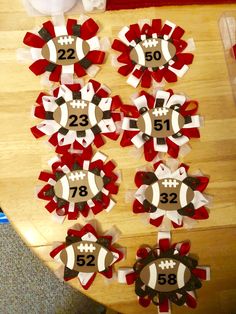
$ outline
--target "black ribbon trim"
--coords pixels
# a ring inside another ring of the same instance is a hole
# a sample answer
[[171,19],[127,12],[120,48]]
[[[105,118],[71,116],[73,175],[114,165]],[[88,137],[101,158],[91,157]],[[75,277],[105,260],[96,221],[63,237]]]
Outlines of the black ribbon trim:
[[73,95],[73,99],[77,100],[78,98],[80,101],[81,97],[81,92],[77,92],[73,91],[72,94]]
[[103,119],[111,119],[112,115],[111,116],[111,111],[109,110],[105,110],[107,111],[103,111]]
[[55,101],[58,106],[60,106],[65,103],[66,103],[65,99],[62,97],[60,97],[55,100]]
[[87,69],[91,66],[92,62],[85,57],[83,59],[79,61],[79,64],[85,69]]
[[65,135],[69,132],[69,130],[63,127],[61,127],[58,131],[60,134]]
[[165,138],[156,138],[156,141],[158,145],[165,145],[166,143],[166,142]]
[[192,190],[196,190],[196,189],[199,185],[200,184],[200,180],[198,178],[194,177],[191,177],[190,176],[186,177],[183,181],[183,183],[184,183],[189,186]]
[[194,215],[195,211],[194,205],[191,203],[182,208],[176,211],[181,215],[184,216],[192,217]]
[[161,98],[157,98],[155,102],[155,107],[163,107],[164,102],[165,100]]
[[78,271],[72,270],[68,268],[65,266],[64,271],[64,279],[66,279],[71,278],[71,279],[78,276]]
[[91,130],[94,134],[95,135],[101,133],[101,130],[99,126],[98,125],[94,125],[91,129]]
[[41,28],[38,32],[38,33],[45,42],[47,42],[51,40],[52,38],[49,32],[43,27],[44,28]]
[[77,25],[73,25],[72,30],[74,36],[80,37],[81,29],[81,25],[79,24],[75,24]]
[[53,112],[46,111],[45,114],[45,119],[48,120],[54,120]]
[[68,235],[66,238],[66,245],[68,246],[74,243],[82,241],[83,240],[79,237]]
[[45,70],[49,72],[53,72],[56,68],[58,66],[55,64],[50,62],[45,68]]
[[100,101],[101,101],[101,97],[99,97],[99,96],[95,94],[92,99],[91,102],[92,103],[96,105],[96,106],[99,105]]
[[189,114],[189,116],[185,116],[185,124],[188,124],[192,122],[192,118]]
[[76,131],[76,134],[78,138],[85,137],[86,136],[86,132],[84,130],[82,131]]

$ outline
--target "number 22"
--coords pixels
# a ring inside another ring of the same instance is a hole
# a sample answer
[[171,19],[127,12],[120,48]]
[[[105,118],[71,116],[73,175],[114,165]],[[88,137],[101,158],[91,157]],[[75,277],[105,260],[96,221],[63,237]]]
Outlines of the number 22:
[[[59,49],[58,52],[59,56],[58,57],[59,60],[65,60],[70,59],[68,60],[75,59],[75,50],[71,48],[66,50],[64,49]],[[67,57],[66,55],[67,53]]]

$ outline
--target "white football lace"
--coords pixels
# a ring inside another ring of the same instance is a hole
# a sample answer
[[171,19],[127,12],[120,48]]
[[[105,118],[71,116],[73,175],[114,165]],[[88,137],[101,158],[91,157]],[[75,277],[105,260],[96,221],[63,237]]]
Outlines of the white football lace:
[[141,44],[146,48],[151,47],[156,47],[158,43],[158,40],[154,39],[148,39],[146,40]]
[[79,172],[71,173],[69,177],[70,180],[73,181],[77,180],[77,181],[85,179],[83,178],[86,177],[86,174],[81,171]]
[[155,108],[152,113],[154,115],[157,117],[157,116],[161,116],[165,115],[170,111],[168,109],[164,108]]
[[163,186],[166,187],[175,187],[175,188],[179,185],[179,181],[178,183],[174,178],[173,180],[171,179],[167,180],[166,178],[162,183]]
[[172,260],[168,261],[167,259],[164,263],[164,261],[160,261],[162,262],[157,265],[163,270],[166,269],[174,268],[176,264],[177,263]]
[[86,102],[82,100],[72,100],[74,101],[70,102],[70,106],[71,105],[73,109],[77,109],[75,108],[80,109],[80,108],[83,109],[87,107],[87,106]]
[[84,252],[88,253],[89,252],[93,253],[96,249],[96,247],[91,243],[92,244],[85,243],[87,244],[79,243],[81,244],[77,247],[80,252]]
[[58,42],[61,46],[71,44],[74,42],[74,38],[73,38],[70,36],[63,36],[65,37],[60,37],[58,40]]

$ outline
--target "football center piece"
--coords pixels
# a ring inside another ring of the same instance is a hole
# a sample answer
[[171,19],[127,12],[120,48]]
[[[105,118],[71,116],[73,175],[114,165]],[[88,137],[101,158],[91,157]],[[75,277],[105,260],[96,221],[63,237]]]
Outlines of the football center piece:
[[137,294],[140,306],[147,307],[151,302],[158,307],[158,313],[171,313],[170,301],[179,306],[185,305],[192,308],[197,306],[195,290],[202,287],[201,280],[210,280],[210,269],[207,267],[199,267],[197,260],[189,255],[190,247],[190,242],[184,242],[171,245],[169,232],[158,232],[158,245],[155,249],[147,246],[143,246],[138,249],[136,255],[136,262],[132,268],[118,269],[118,280],[120,283],[135,284],[135,293]]
[[182,164],[174,171],[172,171],[161,161],[154,165],[154,172],[148,172],[140,171],[135,174],[135,182],[138,189],[135,194],[135,199],[133,205],[133,213],[148,213],[149,217],[149,222],[154,226],[158,227],[167,220],[171,221],[174,228],[182,227],[190,219],[196,220],[201,219],[207,219],[209,215],[207,210],[205,207],[208,203],[207,199],[202,193],[207,187],[209,180],[207,177],[201,176],[191,176],[187,173],[189,168],[187,165]]
[[36,118],[45,119],[39,124],[31,128],[33,135],[38,138],[48,134],[50,137],[49,142],[55,146],[58,153],[65,153],[71,148],[83,150],[93,143],[97,146],[101,146],[103,143],[102,134],[114,140],[120,136],[117,131],[116,122],[120,121],[120,114],[115,111],[119,106],[119,96],[109,97],[106,87],[95,81],[91,80],[83,87],[77,84],[71,85],[62,85],[53,91],[53,96],[42,94],[38,97],[36,106],[34,108],[34,114]]
[[122,128],[124,131],[120,146],[127,146],[133,144],[138,148],[144,147],[144,153],[146,161],[151,161],[156,157],[158,153],[167,153],[177,159],[181,147],[187,144],[190,138],[196,138],[200,137],[198,129],[200,126],[200,119],[199,115],[196,115],[198,107],[198,103],[192,100],[188,101],[186,97],[183,95],[174,94],[172,90],[163,91],[158,89],[155,96],[153,96],[143,91],[140,94],[137,98],[133,100],[134,106],[123,105],[121,108],[125,116],[122,123]]
[[37,75],[40,75],[46,72],[49,72],[49,81],[60,82],[61,80],[68,80],[69,75],[71,77],[70,81],[73,82],[73,75],[76,74],[79,78],[87,74],[95,75],[98,69],[94,65],[92,71],[92,64],[102,64],[106,53],[100,50],[100,42],[96,34],[98,30],[98,26],[92,18],[84,17],[80,18],[81,22],[73,19],[68,19],[66,25],[55,25],[50,21],[43,23],[43,27],[39,30],[38,34],[28,32],[24,38],[24,44],[30,47],[30,52],[34,63],[30,66],[30,70]]
[[98,235],[92,224],[87,224],[80,230],[69,229],[67,233],[66,242],[53,250],[50,254],[56,261],[61,263],[65,266],[64,273],[64,280],[67,281],[77,276],[81,284],[84,289],[88,289],[95,278],[97,272],[110,279],[113,275],[112,266],[123,258],[123,253],[115,248],[112,243],[113,243],[112,235],[109,235],[109,231],[104,235]]
[[159,19],[155,19],[151,21],[145,20],[140,20],[137,24],[133,24],[122,28],[118,35],[119,39],[115,39],[112,45],[112,48],[120,53],[115,64],[118,62],[118,72],[124,76],[128,76],[127,83],[136,88],[141,81],[141,87],[149,88],[152,84],[155,81],[159,83],[164,80],[168,82],[176,82],[178,77],[182,77],[189,69],[188,65],[192,63],[193,59],[193,55],[185,51],[189,44],[182,39],[184,32],[182,28],[169,21],[165,21],[162,26],[162,21]]
[[115,204],[110,195],[118,193],[118,187],[115,183],[119,177],[112,171],[115,169],[115,164],[111,161],[105,164],[106,156],[98,152],[93,157],[90,151],[86,150],[81,155],[71,154],[62,155],[52,159],[49,163],[52,168],[52,173],[45,172],[41,172],[39,179],[48,183],[38,193],[38,198],[49,201],[45,207],[49,212],[53,213],[53,217],[60,222],[64,220],[67,215],[69,219],[77,219],[80,213],[87,218],[90,209],[95,215],[103,210],[109,212]]
[[163,66],[170,61],[174,57],[176,53],[176,48],[172,42],[158,37],[156,38],[148,38],[139,42],[131,49],[130,56],[131,60],[135,63],[141,66],[153,68],[154,70]]

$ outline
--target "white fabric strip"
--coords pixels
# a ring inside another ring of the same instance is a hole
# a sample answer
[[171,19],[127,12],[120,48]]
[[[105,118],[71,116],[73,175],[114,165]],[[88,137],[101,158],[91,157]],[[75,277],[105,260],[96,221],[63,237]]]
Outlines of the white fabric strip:
[[42,53],[42,49],[38,48],[30,48],[31,55],[33,60],[35,61],[41,59],[43,59],[42,55],[41,51]]
[[133,101],[138,110],[139,110],[143,107],[148,108],[147,103],[147,98],[143,95],[139,97],[134,99]]
[[43,106],[46,112],[47,111],[55,111],[58,106],[55,102],[55,100],[56,98],[52,96],[43,96],[42,98]]
[[118,34],[118,38],[122,41],[127,45],[129,46],[129,42],[126,37],[127,36],[125,36],[128,31],[129,31],[129,27],[125,26],[125,28],[124,26]]
[[75,207],[75,203],[70,202],[69,205],[68,212],[74,212]]
[[81,97],[82,99],[90,102],[92,99],[95,93],[94,94],[94,89],[92,83],[89,82],[89,83],[84,86],[80,91],[81,91]]
[[183,135],[181,137],[177,138],[175,138],[171,136],[169,138],[172,142],[179,146],[181,146],[189,142],[189,138],[187,136]]
[[149,214],[151,220],[152,219],[154,220],[159,218],[160,217],[164,216],[166,212],[166,211],[159,208],[154,212]]
[[131,139],[131,140],[134,145],[138,148],[141,148],[144,144],[145,142],[142,137],[142,133],[141,132],[137,134]]
[[93,273],[89,273],[79,272],[78,274],[78,278],[82,285],[85,286],[93,276],[95,274]]
[[56,63],[57,59],[57,53],[55,45],[53,41],[51,40],[50,39],[47,43],[49,49],[49,53],[50,57],[49,55],[50,61],[51,61],[55,63]]
[[60,126],[56,121],[52,120],[45,120],[36,127],[42,132],[47,135],[51,135],[58,131],[60,128]]
[[61,111],[61,115],[60,124],[64,127],[66,126],[68,119],[68,111],[67,104],[65,103],[60,106]]
[[165,40],[161,40],[161,45],[162,53],[166,61],[167,62],[172,59],[172,58],[169,51],[169,42]]
[[158,182],[155,182],[152,186],[153,197],[152,204],[157,207],[159,203],[160,199],[160,191]]
[[143,52],[143,50],[140,44],[137,44],[135,47],[136,52],[138,57],[138,63],[143,66],[146,64],[145,56]]
[[176,27],[176,24],[173,23],[168,20],[166,20],[164,24],[169,26],[171,29],[168,35],[170,38],[172,34]]
[[170,66],[168,66],[168,69],[179,77],[183,77],[184,74],[188,71],[189,67],[186,65],[185,65],[180,69],[179,70],[174,68]]
[[182,207],[185,207],[187,204],[187,198],[186,200],[188,187],[186,184],[182,183],[181,185],[180,192],[179,197],[180,195],[180,203]]
[[149,112],[147,112],[143,114],[143,118],[145,123],[145,132],[147,135],[151,135],[152,133],[152,127],[153,129],[152,123]]
[[201,126],[200,122],[200,118],[199,115],[193,115],[195,116],[191,116],[192,122],[190,123],[185,124],[184,127],[185,128],[194,128],[199,127]]
[[58,98],[61,97],[63,97],[65,101],[72,101],[72,91],[65,85],[61,85],[59,89]]
[[206,279],[204,280],[209,281],[211,276],[210,275],[210,267],[205,267],[201,266],[200,268],[200,266],[195,268],[200,269],[202,269],[206,271]]
[[135,196],[139,196],[143,195],[148,187],[149,186],[144,184],[142,185],[141,185],[135,193]]
[[173,105],[178,104],[183,105],[185,102],[186,101],[186,97],[183,95],[179,95],[175,94],[171,96],[167,104],[166,103],[166,107],[170,108]]
[[117,276],[118,282],[121,283],[127,283],[126,276],[128,274],[132,273],[133,271],[133,269],[131,268],[120,268],[119,270],[118,268]]
[[174,133],[176,133],[180,130],[179,125],[179,114],[178,112],[173,110],[172,113],[172,125]]
[[55,26],[54,24],[54,28],[56,37],[66,35],[68,35],[68,33],[65,25]]
[[155,138],[153,138],[154,150],[158,152],[166,152],[168,151],[168,147],[167,144],[161,145],[157,144],[157,139]]
[[166,178],[171,177],[171,171],[166,165],[162,164],[160,164],[155,171],[155,174],[159,180]]
[[158,242],[163,239],[169,239],[170,241],[171,237],[170,232],[158,232],[157,237]]
[[180,263],[178,269],[177,274],[177,278],[178,288],[182,288],[185,284],[184,278],[186,266],[182,263]]
[[155,97],[157,99],[163,99],[164,101],[163,106],[165,107],[167,103],[170,96],[170,93],[165,91],[159,90],[158,90]]
[[63,145],[67,145],[70,144],[76,140],[76,132],[71,130],[64,136],[63,143]]
[[136,88],[141,80],[141,76],[140,78],[138,78],[135,76],[133,74],[135,70],[140,68],[140,67],[136,65],[132,72],[129,76],[126,82],[133,87]]
[[166,211],[166,217],[170,219],[172,221],[179,225],[181,225],[183,220],[183,216],[182,216],[176,211]]
[[102,98],[99,104],[100,109],[103,111],[110,110],[112,101],[112,98],[108,97],[110,98]]
[[67,256],[67,262],[66,266],[70,269],[72,270],[74,268],[75,260],[75,255],[74,250],[72,245],[70,245],[66,248]]
[[74,74],[74,64],[70,64],[72,65],[63,65],[62,68],[62,74]]
[[88,40],[85,41],[88,43],[88,44],[90,48],[90,50],[99,50],[100,48],[100,44],[99,40],[97,36],[95,36],[93,37]]
[[84,58],[83,45],[83,40],[81,38],[77,37],[76,42],[76,52],[79,59],[80,60]]
[[96,236],[95,236],[90,232],[88,233],[87,233],[80,238],[84,241],[87,241],[96,242],[97,240]]
[[92,126],[96,125],[97,123],[96,116],[95,112],[96,114],[96,107],[93,103],[89,103],[89,108],[88,113],[90,122]]
[[110,212],[115,205],[117,203],[111,199],[110,200],[108,207],[104,210],[107,212]]
[[107,251],[107,250],[102,247],[101,248],[99,252],[98,259],[98,270],[100,271],[104,271],[105,269],[105,262]]
[[100,152],[96,152],[92,159],[92,162],[99,160],[102,160],[104,163],[106,161],[107,157],[106,155]]
[[148,286],[155,290],[157,279],[157,273],[156,264],[154,263],[152,263],[149,267],[150,278],[148,284]]
[[96,186],[95,176],[92,172],[88,171],[88,180],[89,186],[94,196],[95,195],[99,192],[97,185]]
[[67,178],[65,174],[61,179],[62,191],[62,198],[66,200],[70,199],[69,198],[69,194],[70,192],[69,187],[69,183]]
[[183,167],[178,168],[175,172],[172,173],[171,177],[179,180],[182,181],[187,177],[186,169]]
[[136,121],[137,121],[137,119],[133,119],[126,117],[124,117],[123,120],[122,125],[122,129],[125,130],[137,130],[137,128],[131,128],[130,126],[130,122],[131,120]]
[[203,206],[206,206],[209,202],[204,196],[201,192],[197,191],[194,191],[194,200],[193,198],[192,202],[194,206],[196,210],[197,209]]

